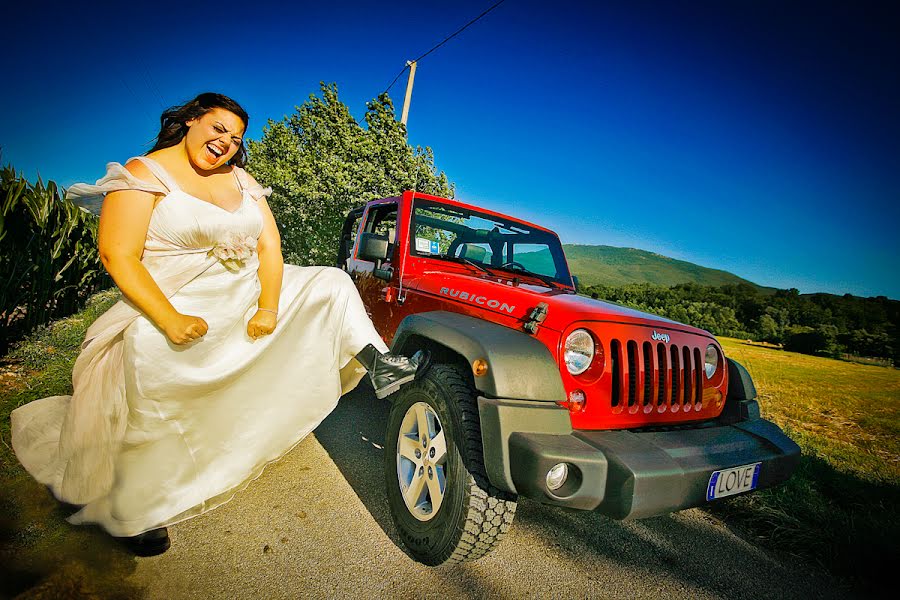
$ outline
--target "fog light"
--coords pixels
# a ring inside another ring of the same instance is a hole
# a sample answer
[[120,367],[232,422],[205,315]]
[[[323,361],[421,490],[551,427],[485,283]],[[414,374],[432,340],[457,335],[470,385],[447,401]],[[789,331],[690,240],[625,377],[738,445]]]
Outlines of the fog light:
[[566,463],[559,463],[551,468],[548,472],[546,478],[546,485],[551,490],[558,490],[565,482],[568,476],[568,467]]

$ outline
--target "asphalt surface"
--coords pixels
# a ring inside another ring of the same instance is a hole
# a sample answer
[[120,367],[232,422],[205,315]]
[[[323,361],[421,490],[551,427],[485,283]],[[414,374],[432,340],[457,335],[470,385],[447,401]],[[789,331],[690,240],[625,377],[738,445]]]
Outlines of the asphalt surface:
[[472,563],[432,568],[424,566],[407,557],[395,532],[385,496],[382,462],[388,403],[376,400],[370,389],[362,386],[346,397],[318,429],[225,506],[170,528],[173,547],[161,556],[140,559],[128,582],[143,588],[148,598],[292,598],[304,597],[403,598],[747,598],[840,598],[848,596],[830,577],[801,562],[776,556],[736,536],[721,522],[698,509],[634,522],[616,522],[594,513],[568,511],[521,499],[512,529],[494,553]]

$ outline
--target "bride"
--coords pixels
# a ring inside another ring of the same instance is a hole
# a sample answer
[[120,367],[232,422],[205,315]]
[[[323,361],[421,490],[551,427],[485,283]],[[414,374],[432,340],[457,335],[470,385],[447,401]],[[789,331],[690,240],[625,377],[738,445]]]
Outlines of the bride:
[[299,267],[283,263],[277,226],[266,200],[272,189],[262,187],[241,168],[247,159],[243,140],[249,116],[234,100],[220,94],[206,93],[164,112],[153,150],[122,165],[109,162],[106,175],[94,185],[79,184],[70,188],[69,197],[86,198],[105,194],[99,223],[99,247],[102,262],[125,297],[90,326],[73,371],[73,395],[43,398],[12,412],[12,445],[22,465],[59,500],[80,507],[69,519],[70,523],[97,523],[139,555],[159,554],[170,546],[167,526],[198,515],[224,503],[312,431],[368,371],[378,397],[383,398],[425,371],[429,357],[419,353],[410,358],[391,355],[372,325],[352,281],[343,271],[330,267]]

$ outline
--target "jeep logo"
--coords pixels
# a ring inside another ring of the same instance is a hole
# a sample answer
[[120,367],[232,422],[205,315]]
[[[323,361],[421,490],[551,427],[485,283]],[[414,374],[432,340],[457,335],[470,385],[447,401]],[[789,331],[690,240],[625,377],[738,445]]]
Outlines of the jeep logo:
[[485,305],[493,309],[497,309],[512,314],[516,306],[511,306],[494,299],[488,299],[484,296],[480,296],[463,291],[445,287],[440,288],[440,294],[461,300],[481,305]]
[[668,344],[670,340],[670,335],[663,333],[659,333],[654,330],[650,338],[656,341],[663,341]]

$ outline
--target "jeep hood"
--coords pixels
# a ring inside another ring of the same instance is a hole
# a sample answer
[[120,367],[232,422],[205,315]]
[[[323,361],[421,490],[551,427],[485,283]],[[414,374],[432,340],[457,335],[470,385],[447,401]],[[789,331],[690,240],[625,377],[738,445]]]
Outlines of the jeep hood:
[[543,301],[550,308],[542,326],[561,332],[573,322],[582,321],[599,321],[640,325],[712,337],[708,332],[655,315],[610,302],[593,299],[575,294],[568,290],[550,287],[531,278],[522,278],[518,285],[513,285],[512,278],[483,274],[460,274],[431,271],[413,281],[408,282],[411,288],[454,302],[474,304],[473,298],[480,300],[477,304],[479,309],[525,320],[533,308]]

